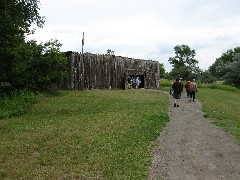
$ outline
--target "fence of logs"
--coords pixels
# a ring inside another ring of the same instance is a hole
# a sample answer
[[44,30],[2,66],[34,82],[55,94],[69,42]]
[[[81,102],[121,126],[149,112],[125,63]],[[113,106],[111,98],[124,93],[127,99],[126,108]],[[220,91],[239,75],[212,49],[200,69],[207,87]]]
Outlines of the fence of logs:
[[142,83],[141,88],[154,88],[159,86],[160,75],[159,68],[159,62],[150,60],[146,60],[134,59],[125,57],[110,55],[105,55],[86,53],[83,54],[75,52],[69,51],[65,53],[69,63],[69,67],[70,71],[68,79],[66,85],[69,90],[106,89],[127,89],[128,85],[128,77],[140,77]]

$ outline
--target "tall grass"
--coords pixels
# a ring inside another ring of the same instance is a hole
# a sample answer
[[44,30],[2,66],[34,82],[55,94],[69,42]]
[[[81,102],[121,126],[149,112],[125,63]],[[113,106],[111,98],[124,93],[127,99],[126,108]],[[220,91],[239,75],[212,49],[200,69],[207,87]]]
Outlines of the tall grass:
[[169,119],[167,114],[169,102],[168,97],[156,91],[128,90],[130,91],[114,90],[109,91],[64,91],[59,96],[49,98],[35,105],[32,110],[22,116],[0,121],[0,179],[146,179],[148,174],[151,161],[150,153],[152,145],[151,142],[155,140],[161,129],[165,126]]
[[240,106],[240,98],[239,93],[237,93],[225,90],[206,88],[201,88],[198,93],[197,95],[203,104],[203,111],[205,112],[205,116],[209,118],[212,118],[215,124],[223,128],[227,131],[229,132],[236,137],[237,140],[240,144],[240,110],[239,112]]
[[227,91],[240,93],[240,89],[229,85],[225,85],[217,83],[207,84],[200,84],[202,83],[198,84],[198,87],[201,88],[207,88],[216,89],[223,90]]
[[160,82],[160,87],[170,87],[172,83],[172,81],[170,80],[165,79],[161,79]]
[[24,90],[20,90],[22,91],[16,91],[10,92],[7,94],[3,94],[5,93],[0,94],[0,119],[7,118],[20,115],[27,112],[32,105],[33,104],[37,102],[37,94],[30,91]]
[[160,87],[156,89],[164,91],[169,91],[170,89],[170,85],[171,87],[172,81],[171,80],[163,79],[161,79],[160,82]]

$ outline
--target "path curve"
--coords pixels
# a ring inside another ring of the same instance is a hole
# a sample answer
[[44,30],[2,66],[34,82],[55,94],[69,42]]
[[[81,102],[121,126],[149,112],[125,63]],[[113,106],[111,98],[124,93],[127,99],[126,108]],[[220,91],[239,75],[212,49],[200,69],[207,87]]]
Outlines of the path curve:
[[198,179],[205,180],[240,180],[240,146],[236,143],[234,141],[233,137],[220,128],[212,124],[210,120],[203,117],[203,113],[201,110],[201,105],[199,101],[193,102],[189,102],[185,96],[180,101],[180,107],[175,107],[171,106],[169,114],[170,120],[166,127],[161,133],[157,141],[158,145],[153,152],[153,160],[151,168],[151,172],[148,179],[151,180],[157,180],[161,179],[166,180],[193,180]]

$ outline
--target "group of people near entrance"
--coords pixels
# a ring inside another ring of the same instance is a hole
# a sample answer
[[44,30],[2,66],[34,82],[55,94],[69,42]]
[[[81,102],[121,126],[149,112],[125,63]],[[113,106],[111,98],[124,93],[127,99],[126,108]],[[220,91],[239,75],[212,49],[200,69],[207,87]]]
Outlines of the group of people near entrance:
[[131,88],[135,89],[138,89],[141,85],[141,81],[139,77],[138,76],[130,78],[132,77],[128,76],[128,81],[127,84],[128,82],[127,88],[129,89],[133,89]]
[[[174,99],[174,107],[179,107],[179,99],[181,98],[183,90],[183,86],[182,79],[177,78],[176,81],[172,82],[172,84],[170,88],[170,95],[172,95]],[[191,101],[195,102],[196,92],[198,91],[196,81],[195,83],[195,79],[193,79],[192,82],[188,81],[186,82],[185,86],[186,90],[187,98],[189,98],[190,103]]]

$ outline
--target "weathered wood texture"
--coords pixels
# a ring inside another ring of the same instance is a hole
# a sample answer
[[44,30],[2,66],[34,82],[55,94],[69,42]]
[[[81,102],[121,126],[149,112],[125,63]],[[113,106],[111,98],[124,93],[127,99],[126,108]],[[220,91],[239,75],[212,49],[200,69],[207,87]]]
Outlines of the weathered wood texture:
[[142,88],[152,88],[159,87],[160,72],[159,71],[159,62],[150,60],[144,60],[128,58],[119,56],[94,54],[88,53],[80,54],[76,52],[69,51],[65,53],[67,57],[69,64],[69,79],[68,77],[66,88],[70,90],[103,89],[127,89],[127,77],[130,76],[132,77],[141,76],[143,83]]

